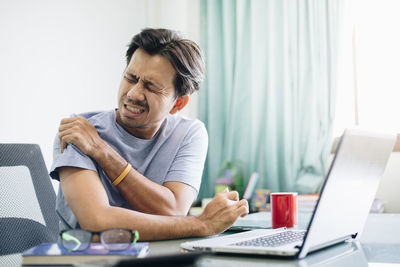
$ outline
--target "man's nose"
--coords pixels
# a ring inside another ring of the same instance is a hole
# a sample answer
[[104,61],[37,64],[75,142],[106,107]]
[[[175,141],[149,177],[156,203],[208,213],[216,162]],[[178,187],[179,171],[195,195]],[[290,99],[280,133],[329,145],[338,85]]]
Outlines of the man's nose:
[[135,84],[130,87],[128,93],[127,92],[127,97],[130,99],[141,101],[145,100],[144,92],[145,88],[144,89],[143,84],[140,80],[139,82]]

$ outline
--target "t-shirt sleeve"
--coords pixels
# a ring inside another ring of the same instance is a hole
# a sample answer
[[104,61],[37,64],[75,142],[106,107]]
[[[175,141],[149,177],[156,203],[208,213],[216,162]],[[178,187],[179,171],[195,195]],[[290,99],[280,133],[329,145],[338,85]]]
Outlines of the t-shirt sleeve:
[[183,141],[175,157],[164,181],[164,182],[173,181],[178,181],[190,185],[198,192],[200,187],[202,175],[208,147],[208,135],[204,124],[199,122],[196,126],[191,128],[188,132]]
[[69,143],[63,153],[60,152],[60,144],[58,134],[57,134],[54,140],[53,151],[53,162],[50,171],[50,175],[54,180],[59,180],[59,175],[58,171],[60,167],[67,167],[65,166],[73,167],[77,167],[90,170],[97,171],[96,166],[93,160],[89,157],[84,154],[75,146]]

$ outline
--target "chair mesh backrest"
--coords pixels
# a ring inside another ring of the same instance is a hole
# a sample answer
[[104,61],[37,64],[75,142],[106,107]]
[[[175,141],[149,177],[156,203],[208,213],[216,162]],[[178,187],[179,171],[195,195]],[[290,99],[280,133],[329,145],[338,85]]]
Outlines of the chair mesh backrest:
[[[55,210],[56,197],[42,154],[38,145],[32,144],[0,144],[0,266],[8,266],[21,264],[21,258],[20,254],[25,250],[43,242],[57,242],[58,220]],[[10,262],[10,259],[18,262]]]

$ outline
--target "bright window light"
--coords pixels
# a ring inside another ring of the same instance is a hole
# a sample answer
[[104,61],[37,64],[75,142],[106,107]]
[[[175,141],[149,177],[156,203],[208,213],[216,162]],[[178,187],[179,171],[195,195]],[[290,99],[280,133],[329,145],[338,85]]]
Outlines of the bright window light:
[[338,76],[335,125],[335,136],[340,135],[344,128],[354,125],[388,131],[400,133],[400,35],[399,31],[400,19],[399,13],[400,9],[400,0],[360,0],[353,2],[346,7],[338,63]]

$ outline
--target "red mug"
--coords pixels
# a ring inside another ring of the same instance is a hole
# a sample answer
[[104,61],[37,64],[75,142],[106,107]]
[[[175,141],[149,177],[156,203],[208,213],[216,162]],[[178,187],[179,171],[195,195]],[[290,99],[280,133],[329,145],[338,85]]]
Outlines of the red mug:
[[270,193],[271,201],[271,210],[272,224],[272,228],[276,228],[287,227],[289,228],[297,226],[297,193]]

